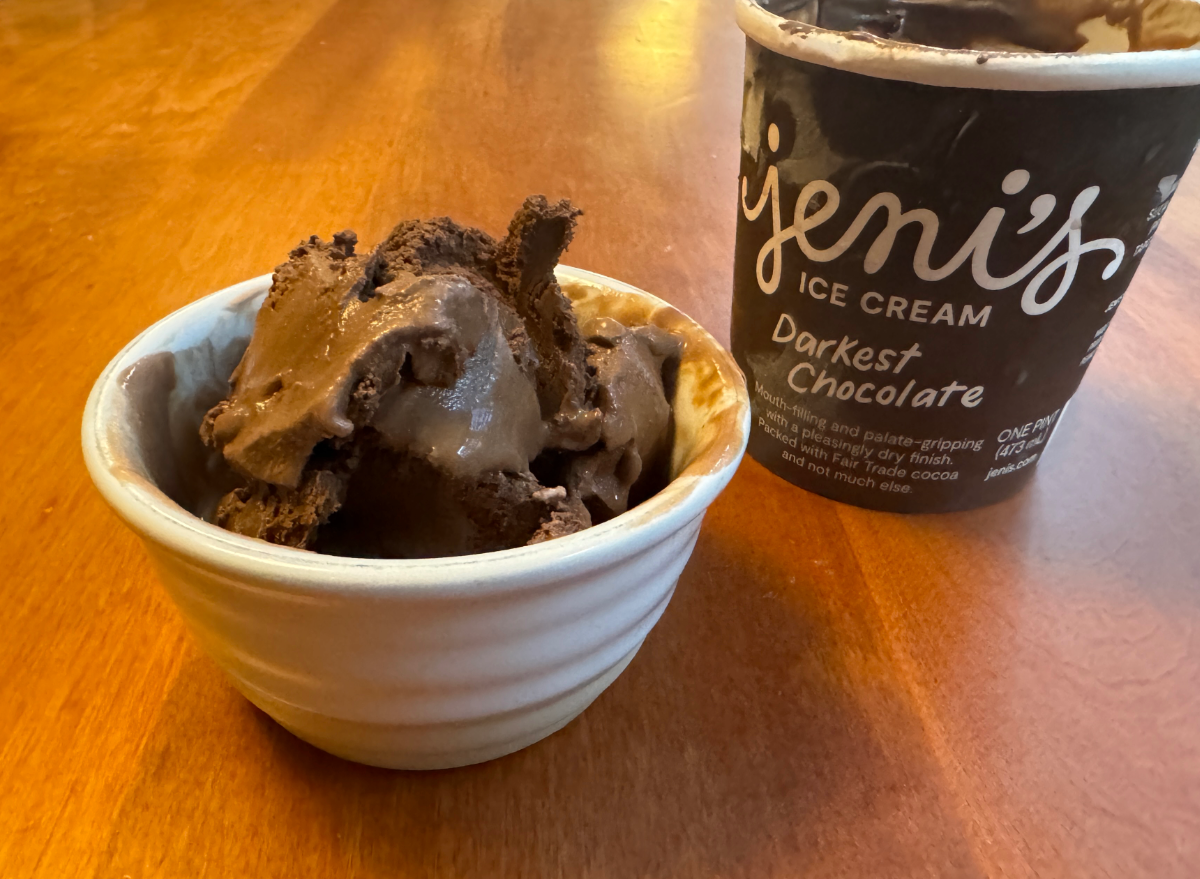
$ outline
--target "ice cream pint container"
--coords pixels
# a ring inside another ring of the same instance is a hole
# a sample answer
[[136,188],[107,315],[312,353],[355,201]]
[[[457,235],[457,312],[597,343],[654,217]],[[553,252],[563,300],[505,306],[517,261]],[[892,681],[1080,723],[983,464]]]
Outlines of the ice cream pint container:
[[732,350],[747,377],[754,417],[748,452],[764,466],[804,489],[859,506],[902,513],[971,509],[1010,497],[1027,483],[1102,340],[1200,138],[1200,49],[1095,55],[1042,55],[935,49],[822,30],[779,17],[752,0],[737,0],[738,22],[747,35],[732,323]]

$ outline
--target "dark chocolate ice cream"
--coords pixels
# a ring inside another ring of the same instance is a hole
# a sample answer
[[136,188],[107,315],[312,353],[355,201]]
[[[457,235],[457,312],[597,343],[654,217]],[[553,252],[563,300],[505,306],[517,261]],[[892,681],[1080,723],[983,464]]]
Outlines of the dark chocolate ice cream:
[[445,219],[403,222],[369,255],[357,254],[355,234],[342,232],[327,243],[314,236],[296,248],[277,270],[245,354],[230,378],[230,395],[207,414],[200,433],[245,480],[221,501],[214,520],[229,530],[284,545],[365,557],[429,557],[491,551],[557,538],[613,517],[658,489],[665,481],[673,432],[668,397],[681,350],[679,340],[656,328],[627,328],[608,318],[580,328],[553,272],[571,238],[579,210],[538,196],[526,200],[502,241]]

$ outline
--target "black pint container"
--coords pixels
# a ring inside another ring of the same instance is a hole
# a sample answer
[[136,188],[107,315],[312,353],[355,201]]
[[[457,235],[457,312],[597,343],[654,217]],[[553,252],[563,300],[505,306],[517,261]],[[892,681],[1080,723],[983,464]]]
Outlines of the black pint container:
[[929,512],[969,509],[1008,498],[1026,484],[1099,345],[1200,139],[1200,49],[1100,55],[1003,53],[936,49],[828,31],[776,16],[769,1],[737,0],[737,19],[747,38],[731,348],[747,377],[752,403],[751,456],[785,479],[826,497],[882,511]]

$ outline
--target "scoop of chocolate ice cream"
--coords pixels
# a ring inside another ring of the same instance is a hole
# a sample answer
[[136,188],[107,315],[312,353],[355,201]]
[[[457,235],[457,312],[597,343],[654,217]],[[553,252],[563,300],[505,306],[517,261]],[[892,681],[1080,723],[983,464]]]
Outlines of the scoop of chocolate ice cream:
[[620,513],[664,484],[672,432],[669,392],[681,347],[668,332],[598,320],[581,330],[553,272],[581,213],[565,201],[554,204],[537,195],[526,200],[501,241],[445,218],[401,223],[369,256],[355,254],[355,234],[344,231],[327,244],[315,236],[295,249],[276,273],[245,354],[230,378],[230,394],[206,416],[200,434],[246,480],[220,503],[214,520],[229,530],[281,544],[340,554],[375,557],[427,557],[491,551],[560,537]]
[[661,483],[668,465],[672,438],[672,421],[667,389],[673,378],[672,371],[681,354],[679,340],[657,327],[628,328],[611,318],[600,318],[590,321],[583,329],[591,348],[589,363],[594,367],[597,384],[595,400],[602,415],[601,439],[595,448],[570,460],[565,481],[574,496],[579,496],[596,520],[603,521],[626,510],[631,495]]
[[453,388],[491,325],[488,299],[464,279],[450,275],[419,278],[402,273],[382,286],[376,286],[372,260],[354,256],[354,233],[342,233],[329,245],[315,237],[292,252],[291,259],[277,271],[248,348],[231,379],[231,395],[208,414],[201,431],[206,440],[220,447],[229,463],[244,475],[286,488],[296,488],[315,445],[325,439],[350,437],[356,427],[371,420],[383,396],[400,381],[402,369],[413,382],[432,388]]

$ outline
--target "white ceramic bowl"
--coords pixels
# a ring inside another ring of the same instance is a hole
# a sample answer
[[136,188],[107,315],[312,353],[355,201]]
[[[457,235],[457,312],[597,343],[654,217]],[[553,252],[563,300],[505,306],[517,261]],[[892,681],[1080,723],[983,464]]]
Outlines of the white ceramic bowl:
[[[700,326],[648,293],[591,273],[561,267],[559,276],[581,317],[607,313],[629,324],[653,322],[687,337],[674,403],[677,424],[672,481],[662,492],[608,523],[540,545],[472,556],[430,560],[368,560],[326,556],[268,544],[213,527],[171,499],[182,491],[173,461],[203,454],[195,435],[202,412],[225,392],[227,377],[248,338],[271,276],[263,276],[217,292],[166,317],[136,338],[107,367],[92,390],[83,419],[83,451],[94,483],[118,515],[140,536],[191,632],[247,698],[296,735],[326,751],[359,762],[394,768],[441,768],[485,761],[525,747],[560,729],[590,704],[626,667],[665,608],[696,541],[705,509],[729,481],[745,449],[750,409],[741,374],[732,359]],[[157,353],[157,367],[141,360]]]

